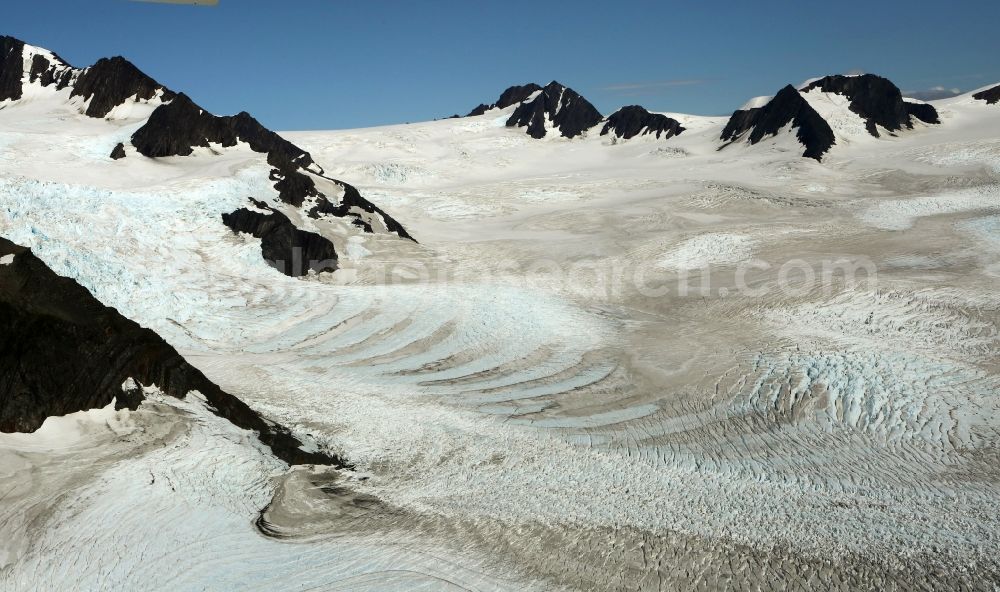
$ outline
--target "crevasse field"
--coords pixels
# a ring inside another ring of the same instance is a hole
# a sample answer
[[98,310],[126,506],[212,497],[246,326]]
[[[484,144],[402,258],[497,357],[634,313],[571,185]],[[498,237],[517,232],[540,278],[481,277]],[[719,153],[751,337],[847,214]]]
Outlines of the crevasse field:
[[102,301],[162,335],[209,378],[259,411],[349,459],[358,469],[287,468],[253,437],[208,412],[197,394],[181,402],[155,394],[137,412],[100,410],[49,420],[39,433],[0,435],[0,589],[425,590],[924,589],[997,589],[1000,551],[1000,108],[963,96],[935,102],[944,124],[875,139],[836,96],[813,91],[806,98],[833,125],[838,143],[821,163],[804,158],[792,136],[717,150],[724,119],[674,115],[689,131],[668,141],[645,137],[615,142],[600,136],[535,140],[504,125],[510,109],[470,118],[360,130],[282,134],[406,225],[419,244],[301,217],[296,221],[334,240],[343,269],[302,279],[288,278],[264,264],[257,239],[232,233],[220,220],[252,196],[273,196],[262,156],[243,147],[154,160],[130,152],[124,169],[106,156],[139,126],[153,104],[97,121],[39,98],[0,110],[0,234],[31,249],[58,273],[77,279]]

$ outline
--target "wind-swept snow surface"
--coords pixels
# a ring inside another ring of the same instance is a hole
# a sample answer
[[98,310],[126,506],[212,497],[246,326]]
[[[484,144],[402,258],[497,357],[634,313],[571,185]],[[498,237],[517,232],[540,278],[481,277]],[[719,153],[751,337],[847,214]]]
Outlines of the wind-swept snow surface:
[[0,588],[461,590],[890,589],[993,589],[1000,576],[998,294],[996,139],[1000,116],[994,106],[960,97],[935,103],[943,123],[880,139],[861,134],[838,98],[802,93],[811,109],[844,115],[832,127],[839,140],[820,162],[803,158],[794,136],[718,150],[725,119],[669,114],[685,128],[668,142],[646,133],[615,142],[598,134],[540,142],[505,124],[514,105],[462,119],[363,130],[285,133],[332,176],[350,181],[406,225],[420,243],[285,211],[302,228],[330,239],[341,256],[336,272],[291,278],[267,266],[253,237],[231,233],[220,216],[277,193],[259,156],[243,146],[152,160],[132,152],[116,163],[108,155],[142,123],[132,119],[96,120],[29,102],[0,109],[0,235],[29,247],[54,270],[77,280],[105,303],[163,336],[211,380],[309,441],[349,459],[355,470],[285,466],[248,434],[210,414],[196,396],[180,402],[155,395],[129,415],[100,410],[51,422],[61,429],[0,437]]

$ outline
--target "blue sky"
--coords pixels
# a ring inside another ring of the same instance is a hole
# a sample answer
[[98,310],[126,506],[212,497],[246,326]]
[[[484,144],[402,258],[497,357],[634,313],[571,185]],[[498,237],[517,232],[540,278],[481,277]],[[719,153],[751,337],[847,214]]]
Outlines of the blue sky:
[[479,103],[492,101],[510,84],[557,80],[578,90],[606,114],[625,104],[641,104],[650,110],[727,115],[752,96],[772,94],[781,86],[824,74],[861,70],[886,75],[907,91],[941,87],[968,90],[1000,81],[1000,1],[954,1],[948,4],[890,0],[825,2],[756,0],[751,2],[685,1],[521,1],[462,2],[451,0],[221,0],[216,8],[110,0],[5,0],[1,32],[49,48],[77,67],[88,65],[102,56],[124,55],[164,85],[186,93],[208,110],[225,115],[246,109],[271,128],[282,130],[345,128],[426,120],[468,111]]

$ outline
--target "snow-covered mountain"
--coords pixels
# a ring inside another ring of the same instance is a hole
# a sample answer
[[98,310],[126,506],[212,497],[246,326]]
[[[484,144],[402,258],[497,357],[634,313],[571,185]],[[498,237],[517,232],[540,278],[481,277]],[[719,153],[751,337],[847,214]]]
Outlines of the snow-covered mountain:
[[482,115],[496,109],[503,109],[517,105],[506,122],[507,127],[525,128],[527,134],[536,139],[544,138],[550,132],[555,132],[566,138],[578,137],[587,130],[597,125],[603,118],[598,110],[588,101],[577,92],[553,80],[544,87],[531,83],[526,85],[511,87],[504,91],[496,102],[490,105],[480,105],[471,112],[469,116]]
[[611,135],[617,138],[626,139],[649,134],[658,139],[669,139],[685,130],[678,121],[662,114],[652,113],[637,105],[623,107],[610,116],[606,118],[586,99],[574,90],[555,81],[543,87],[535,83],[513,86],[506,89],[494,103],[478,105],[466,117],[489,115],[514,108],[507,116],[505,126],[515,128],[523,128],[530,137],[541,140],[551,132],[565,138],[576,138],[600,126],[600,135]]
[[924,124],[940,124],[938,113],[932,105],[902,97],[900,90],[890,80],[871,74],[853,76],[833,75],[809,81],[798,88],[788,85],[773,97],[756,99],[733,114],[722,133],[721,139],[728,143],[744,141],[752,145],[783,134],[793,134],[805,148],[803,156],[820,160],[836,144],[860,140],[866,134],[875,138],[913,129],[920,121]]
[[251,223],[246,215],[228,217],[227,225],[235,231],[249,233],[264,241],[263,255],[286,274],[300,277],[309,271],[335,270],[338,256],[332,242],[310,228],[308,222],[291,220],[304,217],[310,220],[340,219],[359,232],[393,234],[404,239],[413,239],[400,223],[365,198],[350,184],[325,176],[323,168],[305,151],[265,127],[245,111],[234,116],[216,116],[202,109],[183,93],[175,93],[150,78],[122,57],[103,59],[85,69],[74,68],[52,52],[9,37],[0,38],[0,109],[30,111],[33,116],[56,119],[67,111],[129,127],[133,132],[110,150],[108,156],[114,162],[107,174],[121,174],[137,158],[157,159],[222,154],[241,145],[263,155],[276,195],[250,196],[248,206],[269,209],[267,224]]
[[0,36],[0,102],[36,101],[61,92],[61,99],[74,103],[88,117],[117,119],[130,116],[128,108],[121,112],[115,112],[120,107],[137,104],[158,106],[173,99],[175,94],[154,81],[122,57],[102,59],[89,68],[79,69],[71,66],[51,51],[30,45],[10,36]]
[[744,141],[752,145],[757,144],[766,138],[777,136],[783,133],[792,133],[805,148],[803,156],[819,160],[835,143],[834,133],[828,124],[792,85],[788,85],[771,98],[761,101],[753,101],[744,108],[736,111],[729,120],[721,135],[721,140],[728,143]]
[[[850,75],[833,75],[809,80],[798,87],[788,85],[773,96],[754,99],[735,112],[717,133],[718,150],[739,142],[754,146],[763,142],[771,143],[786,136],[792,137],[803,149],[802,156],[820,161],[834,146],[866,141],[865,137],[878,138],[900,134],[921,126],[941,124],[936,108],[931,104],[903,97],[897,86],[887,79],[873,74]],[[576,92],[555,81],[544,87],[533,83],[510,87],[494,103],[478,105],[467,117],[502,117],[505,127],[524,129],[529,136],[538,139],[552,136],[577,139],[593,133],[625,140],[646,136],[660,140],[670,140],[687,130],[678,118],[692,120],[692,116],[653,113],[638,105],[623,107],[608,117],[603,117],[592,104]],[[994,89],[980,92],[975,98],[988,101]]]

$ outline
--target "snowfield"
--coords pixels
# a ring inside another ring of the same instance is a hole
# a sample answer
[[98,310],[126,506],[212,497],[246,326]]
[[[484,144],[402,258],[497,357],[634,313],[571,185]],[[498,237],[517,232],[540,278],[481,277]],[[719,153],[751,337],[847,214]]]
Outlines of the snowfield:
[[[333,177],[346,179],[406,226],[420,244],[327,221],[295,220],[332,240],[341,256],[338,272],[293,279],[265,265],[256,239],[226,229],[220,215],[274,194],[262,156],[240,147],[154,160],[131,151],[119,162],[107,156],[149,114],[144,104],[96,121],[39,99],[0,108],[0,235],[30,248],[58,273],[75,278],[106,304],[159,333],[216,383],[266,415],[350,460],[355,471],[284,466],[250,435],[209,413],[197,393],[180,402],[155,394],[135,413],[100,410],[49,420],[39,433],[0,436],[0,589],[666,590],[707,588],[798,589],[819,584],[840,589],[993,588],[1000,579],[1000,365],[1000,248],[997,243],[1000,195],[995,139],[1000,133],[1000,109],[961,97],[935,102],[944,122],[876,140],[835,97],[808,92],[809,103],[833,121],[838,142],[821,163],[799,157],[802,147],[784,137],[717,150],[724,118],[677,116],[688,130],[671,140],[548,137],[538,142],[502,125],[512,108],[471,118],[358,130],[286,133]],[[828,284],[789,288],[787,280],[835,261],[865,262],[878,272],[857,283],[835,274]]]

